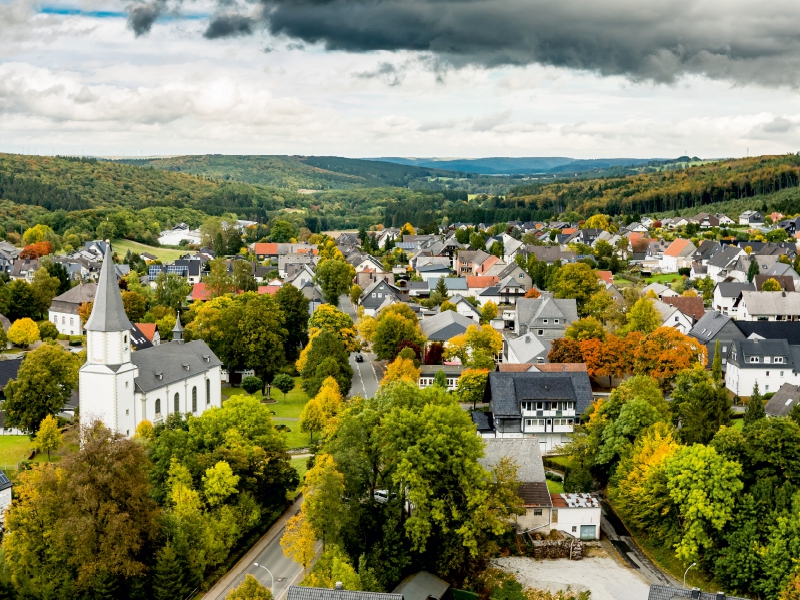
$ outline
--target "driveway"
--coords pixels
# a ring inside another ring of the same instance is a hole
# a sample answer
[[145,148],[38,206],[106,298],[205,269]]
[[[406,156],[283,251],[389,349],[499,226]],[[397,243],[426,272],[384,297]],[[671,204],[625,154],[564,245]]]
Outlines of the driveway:
[[572,561],[568,559],[554,559],[538,560],[526,557],[509,557],[493,559],[492,564],[514,575],[523,586],[554,592],[559,590],[590,591],[592,600],[647,600],[649,593],[649,582],[636,570],[611,557],[603,550],[598,549],[592,551],[599,556],[586,557],[579,561]]

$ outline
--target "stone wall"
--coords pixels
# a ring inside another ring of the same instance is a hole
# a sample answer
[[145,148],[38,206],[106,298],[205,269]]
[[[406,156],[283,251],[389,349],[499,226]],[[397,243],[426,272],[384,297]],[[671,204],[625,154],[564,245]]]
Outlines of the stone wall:
[[537,559],[562,558],[566,558],[574,560],[581,560],[583,552],[583,545],[581,541],[577,540],[532,540],[532,556]]

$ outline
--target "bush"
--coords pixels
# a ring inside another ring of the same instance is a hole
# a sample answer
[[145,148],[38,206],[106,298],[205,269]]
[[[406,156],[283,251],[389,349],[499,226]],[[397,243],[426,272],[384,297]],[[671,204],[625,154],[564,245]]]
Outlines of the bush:
[[263,383],[261,379],[257,377],[253,376],[248,376],[242,379],[241,386],[248,394],[252,394],[258,391],[263,389]]
[[65,341],[70,339],[70,336],[66,334],[63,334],[59,333],[56,339],[60,340]]
[[60,335],[56,327],[52,322],[48,321],[42,321],[38,323],[39,333],[41,340],[48,340],[55,339]]
[[562,476],[555,473],[547,472],[545,474],[546,479],[556,482],[560,482],[559,483],[563,482],[563,478]]
[[568,468],[565,473],[564,480],[564,488],[566,493],[587,493],[592,491],[593,483],[593,478],[589,470],[584,468],[579,467],[577,468]]
[[687,268],[685,267],[683,268],[679,268],[678,271],[679,275],[684,276],[690,276],[691,270],[691,268]]
[[69,345],[72,346],[81,346],[85,344],[85,336],[79,335],[75,335],[77,336],[70,336],[69,339]]

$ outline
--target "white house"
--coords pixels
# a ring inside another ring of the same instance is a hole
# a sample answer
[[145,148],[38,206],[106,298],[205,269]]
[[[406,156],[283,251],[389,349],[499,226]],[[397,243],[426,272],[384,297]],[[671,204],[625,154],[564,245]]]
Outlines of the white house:
[[680,295],[673,290],[667,286],[657,282],[653,282],[642,289],[643,296],[646,296],[651,291],[661,300],[665,297],[676,297]]
[[673,241],[664,252],[659,264],[662,272],[669,273],[677,273],[680,268],[687,268],[691,267],[691,255],[695,252],[696,248],[692,242],[687,239],[680,238]]
[[551,494],[552,504],[551,529],[557,529],[575,538],[583,540],[599,540],[602,514],[602,510],[598,500],[594,495],[585,493],[576,494]]
[[717,284],[714,290],[712,303],[713,309],[725,315],[727,315],[735,319],[738,315],[738,309],[741,299],[743,291],[755,291],[755,286],[751,283],[729,282],[723,282]]
[[800,292],[773,292],[743,291],[738,312],[738,320],[749,321],[795,321],[800,320]]
[[0,524],[4,521],[5,510],[10,506],[12,499],[12,483],[4,472],[0,470]]
[[133,435],[138,425],[144,420],[157,423],[173,412],[199,414],[213,406],[221,407],[221,362],[201,339],[183,344],[183,331],[179,318],[173,331],[173,341],[135,352],[131,351],[130,334],[131,324],[125,313],[119,288],[112,270],[113,264],[109,247],[102,267],[92,313],[85,327],[87,334],[87,360],[79,371],[80,414],[81,424],[86,425],[98,419],[110,429],[128,436]]
[[168,245],[175,246],[180,245],[181,241],[186,240],[191,244],[201,244],[201,234],[199,230],[191,230],[187,224],[183,223],[179,223],[170,230],[162,231],[158,241],[162,245]]
[[690,331],[693,325],[693,319],[675,307],[658,300],[656,300],[652,303],[661,315],[662,321],[661,327],[671,327],[680,331],[681,333],[686,334]]
[[760,226],[764,224],[764,218],[762,214],[757,211],[752,210],[748,210],[739,215],[739,225],[747,225]]
[[747,339],[733,339],[727,359],[725,378],[726,387],[738,396],[751,397],[754,386],[758,381],[760,394],[775,392],[785,383],[796,385],[800,383],[799,365],[794,362],[794,353],[800,350],[797,346],[790,346],[786,339],[767,340],[754,335]]
[[459,294],[458,293],[447,301],[456,306],[456,312],[461,315],[472,319],[477,323],[479,323],[481,318],[481,313],[468,301]]
[[81,304],[94,301],[97,288],[97,283],[81,283],[53,299],[48,312],[48,319],[55,324],[59,333],[67,335],[83,335],[79,310]]

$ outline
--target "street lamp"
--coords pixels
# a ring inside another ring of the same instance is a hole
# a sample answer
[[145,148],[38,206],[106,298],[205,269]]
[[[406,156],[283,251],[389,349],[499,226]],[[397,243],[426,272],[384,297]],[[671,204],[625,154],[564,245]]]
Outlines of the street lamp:
[[272,584],[270,590],[270,591],[274,596],[274,577],[269,569],[268,569],[264,566],[257,563],[253,563],[254,565],[255,566],[263,569],[269,573],[271,577]]
[[684,574],[683,581],[683,587],[686,588],[686,577],[688,573],[689,570],[697,565],[697,563],[693,562],[686,570]]

